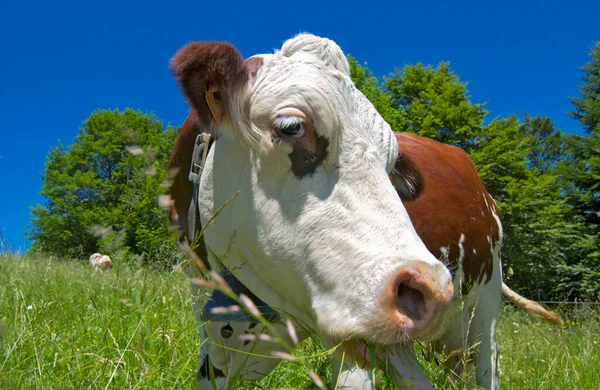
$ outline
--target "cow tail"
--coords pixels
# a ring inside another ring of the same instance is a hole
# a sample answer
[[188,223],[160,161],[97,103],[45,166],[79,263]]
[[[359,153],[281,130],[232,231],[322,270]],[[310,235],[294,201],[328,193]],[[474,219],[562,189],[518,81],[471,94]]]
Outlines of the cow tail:
[[529,315],[537,317],[557,325],[562,325],[564,324],[563,320],[559,314],[547,310],[538,303],[534,301],[525,298],[512,290],[503,282],[502,285],[502,293],[511,301],[520,308],[527,312]]

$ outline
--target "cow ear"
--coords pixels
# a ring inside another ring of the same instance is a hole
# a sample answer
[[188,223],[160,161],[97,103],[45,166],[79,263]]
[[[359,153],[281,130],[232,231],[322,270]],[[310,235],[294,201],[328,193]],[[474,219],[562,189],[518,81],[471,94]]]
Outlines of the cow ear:
[[231,97],[231,93],[238,84],[248,81],[248,73],[242,57],[235,47],[228,43],[212,42],[193,42],[180,49],[172,59],[170,68],[191,108],[196,111],[201,127],[207,130],[212,129],[215,123],[219,124],[227,114],[229,101]]

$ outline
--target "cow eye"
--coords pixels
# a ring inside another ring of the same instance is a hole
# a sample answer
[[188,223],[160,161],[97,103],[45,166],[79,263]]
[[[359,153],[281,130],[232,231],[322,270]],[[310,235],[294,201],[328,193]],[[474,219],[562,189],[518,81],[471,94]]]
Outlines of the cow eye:
[[274,123],[274,127],[280,135],[285,136],[297,138],[304,136],[304,126],[303,121],[301,118],[294,116],[282,116],[275,119]]
[[294,135],[298,134],[301,130],[302,128],[302,124],[298,123],[293,123],[295,124],[291,124],[285,127],[280,129],[281,132],[288,135]]

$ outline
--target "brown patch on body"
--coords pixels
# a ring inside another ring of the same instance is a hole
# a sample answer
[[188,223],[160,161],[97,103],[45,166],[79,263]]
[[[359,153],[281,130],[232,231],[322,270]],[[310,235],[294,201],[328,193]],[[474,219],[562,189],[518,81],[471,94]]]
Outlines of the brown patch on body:
[[[191,111],[180,130],[173,149],[171,153],[168,165],[168,170],[174,172],[169,190],[172,203],[169,208],[169,218],[171,224],[177,232],[181,243],[187,242],[190,245],[184,245],[183,248],[188,248],[191,246],[192,238],[188,237],[188,215],[193,195],[193,182],[190,181],[188,176],[193,156],[193,152],[196,136],[202,132],[195,112]],[[204,240],[200,238],[197,243],[192,249],[194,253],[204,266],[209,270],[208,256]],[[196,220],[200,230],[200,221],[198,215]]]
[[[461,250],[459,246],[461,234],[465,234],[462,244],[464,251],[462,262],[465,279],[462,289],[463,294],[467,294],[474,282],[480,283],[489,281],[493,271],[493,260],[492,251],[499,239],[499,229],[492,212],[498,213],[497,206],[486,190],[469,156],[459,148],[407,133],[395,133],[401,153],[394,170],[417,179],[413,186],[419,190],[410,192],[398,187],[399,178],[391,177],[392,183],[396,186],[416,230],[430,252],[443,261],[451,271],[455,271],[459,266]],[[449,248],[444,254],[441,248]]]
[[[196,114],[192,111],[186,119],[179,132],[169,159],[168,166],[169,170],[175,169],[177,170],[172,180],[173,180],[169,190],[171,197],[174,202],[170,218],[172,222],[177,222],[180,215],[187,215],[192,197],[193,189],[193,183],[189,181],[188,176],[193,156],[194,143],[197,135],[201,133],[201,129]],[[172,215],[175,211],[177,215]]]

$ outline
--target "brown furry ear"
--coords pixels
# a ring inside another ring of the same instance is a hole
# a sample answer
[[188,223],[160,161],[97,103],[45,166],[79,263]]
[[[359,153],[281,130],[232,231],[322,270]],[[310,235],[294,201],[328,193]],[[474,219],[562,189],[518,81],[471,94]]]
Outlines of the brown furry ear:
[[424,188],[424,180],[422,175],[414,161],[405,153],[401,151],[394,167],[390,175],[390,178],[402,201],[406,201],[413,200],[419,197]]
[[201,126],[210,129],[214,121],[214,107],[208,107],[206,93],[210,88],[219,92],[211,92],[216,103],[222,107],[223,113],[227,113],[227,104],[230,91],[236,84],[246,82],[249,76],[242,57],[235,47],[228,43],[212,42],[193,42],[180,49],[172,59],[170,69],[181,88],[184,95],[196,113]]

